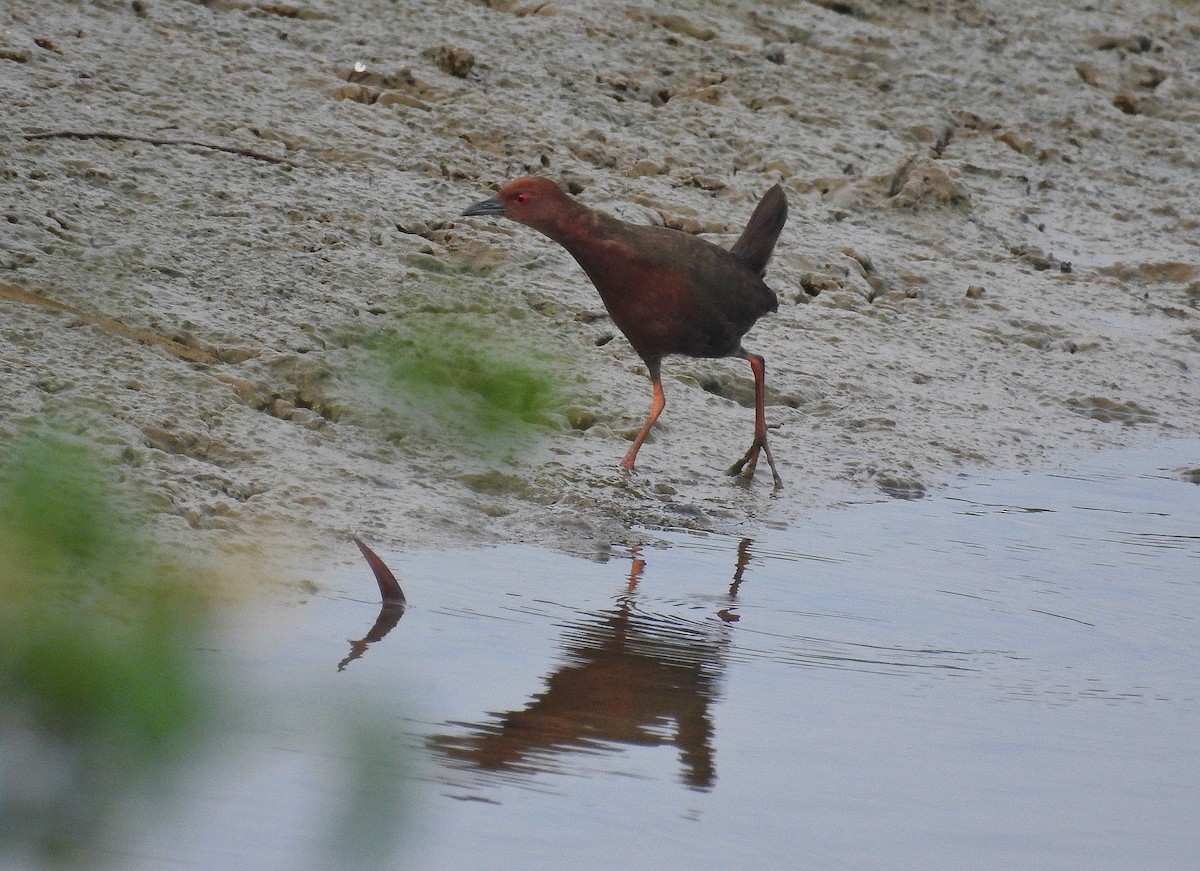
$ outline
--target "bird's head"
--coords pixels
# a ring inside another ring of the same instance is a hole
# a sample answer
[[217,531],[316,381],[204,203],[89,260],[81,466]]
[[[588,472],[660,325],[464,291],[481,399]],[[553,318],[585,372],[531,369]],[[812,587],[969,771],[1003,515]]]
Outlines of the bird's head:
[[549,179],[532,176],[526,176],[512,180],[501,187],[495,196],[471,206],[463,212],[462,216],[502,216],[538,229],[549,227],[570,209],[571,200],[559,186]]

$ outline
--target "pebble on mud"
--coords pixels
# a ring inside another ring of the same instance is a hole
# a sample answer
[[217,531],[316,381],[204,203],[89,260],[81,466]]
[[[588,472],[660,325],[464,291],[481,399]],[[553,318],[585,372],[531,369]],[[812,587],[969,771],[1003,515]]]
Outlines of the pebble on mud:
[[473,69],[476,62],[475,56],[468,50],[447,45],[443,45],[426,51],[425,55],[447,74],[459,78],[467,78]]
[[925,498],[927,494],[927,488],[918,481],[911,479],[885,474],[881,474],[876,477],[876,483],[881,492],[894,499],[907,500],[917,500]]
[[569,426],[574,430],[582,432],[586,431],[595,425],[598,419],[594,413],[587,409],[571,408],[566,410],[565,415]]
[[918,209],[924,207],[969,206],[970,198],[966,188],[933,160],[927,157],[913,157],[904,160],[890,176],[887,197],[890,204],[900,208]]

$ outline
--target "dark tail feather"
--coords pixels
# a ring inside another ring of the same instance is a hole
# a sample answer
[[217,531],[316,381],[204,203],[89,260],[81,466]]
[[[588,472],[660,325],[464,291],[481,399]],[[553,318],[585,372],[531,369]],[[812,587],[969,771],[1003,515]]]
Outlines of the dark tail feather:
[[780,185],[776,184],[768,191],[755,209],[744,231],[732,247],[731,252],[740,258],[753,270],[760,275],[764,273],[776,243],[786,221],[788,213],[786,197]]

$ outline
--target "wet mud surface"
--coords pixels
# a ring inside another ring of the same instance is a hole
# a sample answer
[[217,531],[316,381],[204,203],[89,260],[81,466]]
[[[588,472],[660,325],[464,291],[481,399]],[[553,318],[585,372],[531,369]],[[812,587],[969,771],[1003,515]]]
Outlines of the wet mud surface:
[[[1061,457],[1200,431],[1200,223],[1200,7],[1191,2],[1042,3],[675,3],[665,7],[593,2],[265,3],[249,1],[16,3],[0,14],[0,430],[0,441],[44,420],[90,436],[118,472],[144,492],[165,537],[199,547],[282,541],[307,556],[336,545],[338,560],[356,560],[349,533],[395,548],[523,541],[599,555],[657,525],[728,533],[790,525],[822,505],[928,494],[967,470],[1044,468]],[[646,373],[570,256],[534,232],[505,222],[455,217],[505,179],[531,171],[558,179],[587,203],[629,220],[666,224],[729,245],[767,187],[782,182],[792,211],[767,277],[782,303],[745,341],[766,358],[772,445],[787,487],[773,498],[768,475],[742,488],[722,473],[749,445],[753,418],[749,371],[743,362],[669,359],[663,368],[668,407],[631,478],[616,467],[650,402]],[[371,375],[374,336],[411,348],[503,349],[536,402],[542,364],[564,398],[535,428],[492,433],[477,404],[454,405],[444,394],[495,401],[479,378],[405,399]]]

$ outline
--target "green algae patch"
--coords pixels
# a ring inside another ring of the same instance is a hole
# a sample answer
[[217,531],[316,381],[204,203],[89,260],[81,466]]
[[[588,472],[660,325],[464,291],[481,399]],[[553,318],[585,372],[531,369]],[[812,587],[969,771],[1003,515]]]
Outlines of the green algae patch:
[[381,414],[394,442],[412,437],[443,444],[449,442],[474,450],[508,450],[530,444],[541,428],[563,426],[565,402],[559,366],[549,357],[529,353],[519,340],[494,332],[469,320],[457,318],[440,319],[416,329],[401,331],[381,330],[352,338],[349,344],[354,353],[352,380],[369,389],[371,412]]

